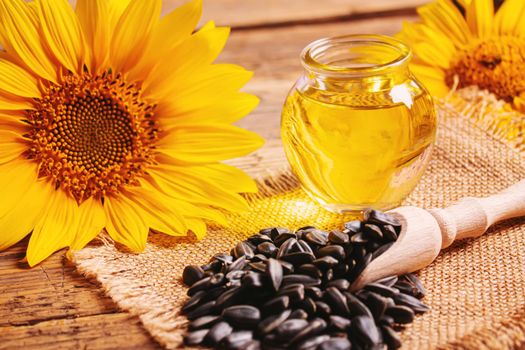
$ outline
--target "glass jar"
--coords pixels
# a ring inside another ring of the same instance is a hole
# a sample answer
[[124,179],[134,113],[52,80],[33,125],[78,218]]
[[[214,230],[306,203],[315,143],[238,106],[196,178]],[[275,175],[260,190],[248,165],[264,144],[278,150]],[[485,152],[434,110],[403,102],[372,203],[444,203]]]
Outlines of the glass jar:
[[281,119],[281,133],[285,151],[290,165],[307,193],[325,208],[333,212],[358,212],[370,207],[385,210],[396,207],[414,188],[427,166],[435,136],[437,120],[432,98],[427,91],[408,70],[412,52],[408,46],[393,38],[379,35],[348,35],[317,40],[306,47],[301,56],[304,72],[290,92],[286,100]]

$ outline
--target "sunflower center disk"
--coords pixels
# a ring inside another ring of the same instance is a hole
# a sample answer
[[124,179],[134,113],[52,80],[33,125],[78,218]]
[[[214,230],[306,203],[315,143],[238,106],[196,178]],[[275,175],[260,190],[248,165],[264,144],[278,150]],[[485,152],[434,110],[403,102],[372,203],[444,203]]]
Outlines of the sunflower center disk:
[[152,148],[157,138],[157,129],[154,119],[153,106],[141,100],[139,88],[134,84],[128,84],[119,77],[108,74],[93,76],[86,74],[82,76],[66,76],[60,86],[53,85],[47,88],[47,92],[43,98],[37,101],[37,108],[28,113],[28,119],[33,128],[30,134],[32,145],[28,157],[40,162],[40,177],[48,178],[73,196],[79,203],[92,196],[100,197],[118,192],[123,186],[136,184],[137,178],[143,175],[146,167],[152,162]]
[[486,89],[493,93],[500,98],[508,102],[512,102],[513,98],[525,91],[525,45],[525,39],[509,37],[501,37],[482,41],[462,51],[453,63],[446,73],[446,81],[450,88],[453,84],[455,75],[459,76],[459,87],[463,87],[471,85],[478,85],[481,89]]

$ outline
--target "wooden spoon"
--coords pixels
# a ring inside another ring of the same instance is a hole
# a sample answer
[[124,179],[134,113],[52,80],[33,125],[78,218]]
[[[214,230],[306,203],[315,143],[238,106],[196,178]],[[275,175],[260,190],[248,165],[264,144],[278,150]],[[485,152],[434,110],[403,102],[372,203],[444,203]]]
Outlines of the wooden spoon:
[[441,250],[449,246],[456,240],[481,236],[491,226],[500,221],[525,215],[525,179],[495,195],[484,198],[465,198],[457,203],[445,209],[433,209],[427,210],[412,206],[400,207],[389,212],[403,223],[402,230],[397,241],[385,252],[370,263],[352,285],[351,289],[356,290],[367,284],[386,277],[404,274],[422,269],[432,263]]

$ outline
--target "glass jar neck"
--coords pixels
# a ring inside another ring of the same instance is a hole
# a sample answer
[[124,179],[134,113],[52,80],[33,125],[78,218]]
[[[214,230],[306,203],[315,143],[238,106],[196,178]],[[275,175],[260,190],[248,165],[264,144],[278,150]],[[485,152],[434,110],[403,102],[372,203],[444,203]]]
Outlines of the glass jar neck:
[[368,91],[377,91],[388,89],[409,79],[410,75],[408,66],[411,56],[411,50],[403,43],[393,38],[380,35],[349,35],[317,40],[306,47],[301,56],[305,72],[304,78],[307,84],[321,90],[344,91],[364,89]]

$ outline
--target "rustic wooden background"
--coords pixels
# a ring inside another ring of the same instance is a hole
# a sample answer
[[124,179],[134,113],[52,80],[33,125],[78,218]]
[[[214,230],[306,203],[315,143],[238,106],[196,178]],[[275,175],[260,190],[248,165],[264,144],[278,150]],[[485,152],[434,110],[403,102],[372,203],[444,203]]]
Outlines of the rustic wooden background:
[[[261,105],[239,125],[258,132],[268,140],[265,147],[253,155],[237,161],[238,165],[249,171],[257,164],[263,163],[270,169],[284,166],[284,161],[280,147],[279,132],[280,109],[287,92],[301,71],[298,55],[304,46],[317,38],[348,33],[374,33],[393,34],[401,28],[402,21],[415,19],[415,8],[428,0],[209,0],[205,0],[203,21],[213,19],[219,25],[228,25],[233,27],[231,38],[220,60],[240,64],[255,72],[255,77],[245,89],[261,97]],[[74,266],[64,257],[64,251],[57,253],[39,266],[30,269],[20,260],[24,258],[27,239],[8,250],[0,253],[0,349],[156,349],[161,348],[141,326],[140,321],[120,310],[111,299],[105,296],[95,281],[90,281],[77,273]],[[181,0],[166,0],[165,5],[166,11],[185,1]]]

